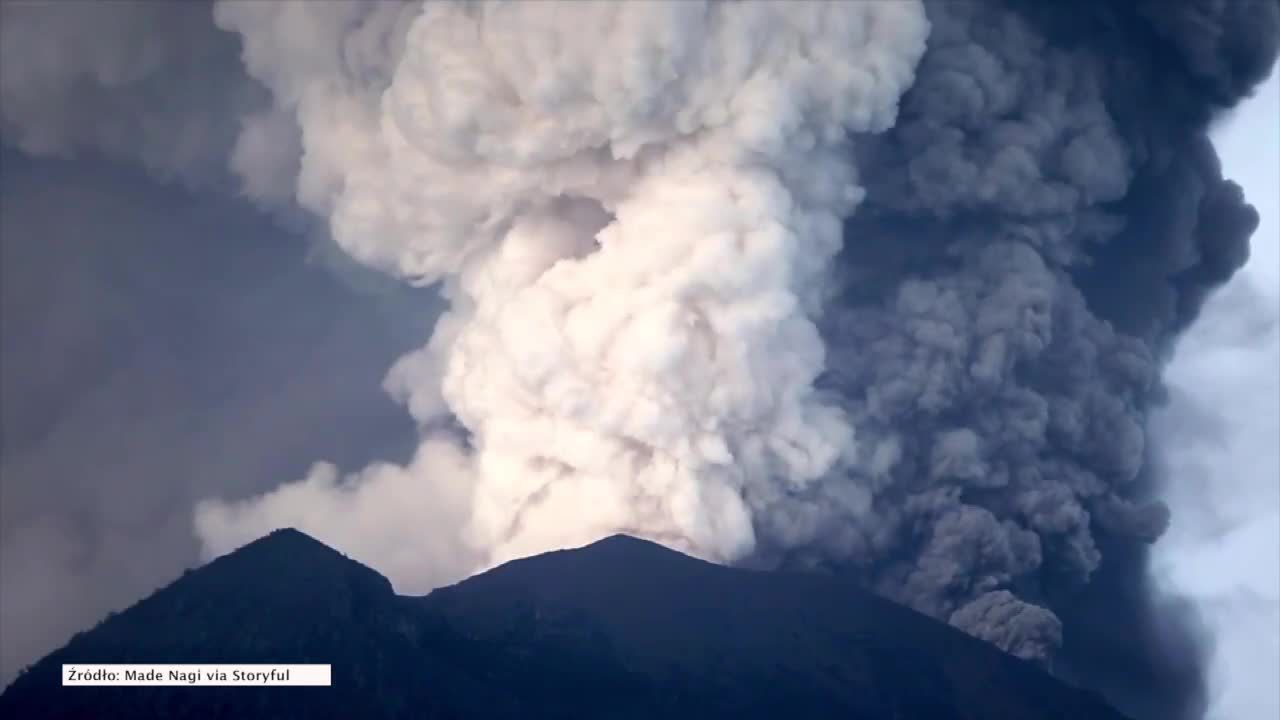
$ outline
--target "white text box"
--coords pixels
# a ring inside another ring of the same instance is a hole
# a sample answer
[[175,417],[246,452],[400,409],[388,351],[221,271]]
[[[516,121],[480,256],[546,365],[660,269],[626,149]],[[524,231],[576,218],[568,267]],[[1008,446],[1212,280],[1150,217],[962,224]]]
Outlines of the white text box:
[[331,686],[331,665],[325,664],[63,664],[62,669],[62,685],[68,686]]

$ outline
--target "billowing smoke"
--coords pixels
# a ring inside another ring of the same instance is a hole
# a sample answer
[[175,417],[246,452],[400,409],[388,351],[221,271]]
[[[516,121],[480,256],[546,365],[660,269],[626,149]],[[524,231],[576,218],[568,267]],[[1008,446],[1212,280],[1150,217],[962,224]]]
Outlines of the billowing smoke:
[[[238,38],[243,52],[242,83],[207,92],[175,126],[201,128],[203,102],[234,119],[237,133],[210,145],[246,196],[271,209],[293,206],[318,219],[352,259],[414,285],[435,285],[451,304],[427,345],[393,366],[384,385],[418,421],[422,443],[406,465],[378,464],[345,476],[332,464],[250,501],[201,503],[195,525],[209,555],[226,551],[277,526],[296,525],[388,573],[402,591],[423,591],[505,559],[628,531],[722,562],[815,566],[855,575],[877,591],[1027,658],[1047,661],[1064,649],[1058,671],[1097,687],[1141,717],[1193,717],[1201,703],[1195,641],[1185,618],[1156,613],[1145,587],[1145,548],[1170,522],[1148,462],[1146,413],[1161,400],[1160,363],[1210,291],[1242,265],[1257,218],[1237,186],[1223,178],[1206,128],[1264,76],[1276,57],[1280,4],[1271,0],[1025,2],[657,3],[227,2],[214,5],[210,48]],[[164,165],[87,123],[44,138],[33,122],[75,75],[96,79],[91,92],[146,94],[153,72],[182,76],[198,52],[161,43],[113,75],[86,61],[21,94],[32,113],[4,111],[6,137],[31,150],[78,144],[139,159],[163,175]]]
[[[1048,607],[1065,611],[1068,674],[1085,678],[1142,717],[1195,716],[1201,702],[1192,631],[1145,606],[1143,545],[1162,534],[1169,513],[1154,497],[1145,438],[1146,411],[1161,400],[1160,363],[1174,335],[1193,320],[1206,294],[1244,262],[1257,217],[1235,184],[1224,180],[1206,133],[1208,121],[1264,77],[1275,57],[1280,6],[1271,2],[1016,4],[930,3],[931,45],[886,143],[867,147],[859,162],[868,180],[869,198],[849,227],[842,266],[848,290],[824,315],[828,376],[858,432],[867,481],[880,478],[872,524],[840,522],[806,551],[840,563],[852,556],[881,591],[1027,657],[1055,647],[1065,630]],[[902,243],[875,242],[890,227]]]
[[[849,460],[854,430],[830,398],[814,390],[825,359],[817,325],[830,267],[841,243],[841,224],[865,195],[850,157],[860,137],[888,129],[923,50],[928,27],[921,7],[911,3],[824,4],[626,3],[429,4],[404,30],[403,53],[374,89],[279,53],[273,28],[291,20],[289,6],[219,5],[218,22],[244,33],[248,66],[294,110],[305,142],[300,201],[331,219],[335,241],[361,261],[423,284],[440,281],[453,306],[427,348],[397,364],[387,382],[426,428],[448,412],[469,432],[470,513],[457,551],[486,564],[627,530],[721,561],[741,559],[756,547],[754,516],[771,516],[787,494],[804,492]],[[270,498],[266,505],[202,507],[199,527],[215,549],[224,549],[269,526],[308,510]],[[359,25],[354,37],[391,25],[379,7]],[[401,481],[430,487],[431,461]],[[851,487],[850,512],[866,506],[870,494]],[[798,517],[789,529],[800,543],[814,529]],[[397,529],[429,543],[416,522]],[[301,492],[324,481],[313,478],[280,492]],[[340,519],[364,527],[367,517]]]

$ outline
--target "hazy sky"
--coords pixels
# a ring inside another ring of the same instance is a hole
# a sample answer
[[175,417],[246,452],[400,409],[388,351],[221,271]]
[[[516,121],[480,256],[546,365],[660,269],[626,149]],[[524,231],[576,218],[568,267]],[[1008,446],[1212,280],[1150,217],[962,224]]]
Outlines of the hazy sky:
[[376,457],[399,457],[414,425],[379,386],[392,359],[422,340],[433,316],[428,300],[402,289],[372,297],[359,294],[324,267],[306,261],[307,242],[278,228],[243,202],[158,185],[140,172],[88,157],[70,161],[29,159],[7,149],[0,154],[0,396],[4,432],[0,438],[0,682],[113,609],[122,609],[200,560],[191,525],[191,507],[212,488],[237,496],[253,494],[303,474],[316,458],[357,465]]
[[[1173,404],[1156,420],[1158,437],[1165,441],[1173,473],[1169,496],[1174,514],[1170,533],[1156,546],[1160,575],[1177,590],[1196,599],[1217,641],[1210,669],[1211,719],[1216,720],[1274,720],[1280,713],[1280,499],[1280,269],[1280,76],[1274,73],[1268,82],[1217,129],[1215,137],[1226,175],[1238,181],[1261,215],[1248,266],[1206,306],[1203,316],[1183,340],[1166,377],[1175,391]],[[1200,418],[1211,419],[1219,432],[1206,432]]]

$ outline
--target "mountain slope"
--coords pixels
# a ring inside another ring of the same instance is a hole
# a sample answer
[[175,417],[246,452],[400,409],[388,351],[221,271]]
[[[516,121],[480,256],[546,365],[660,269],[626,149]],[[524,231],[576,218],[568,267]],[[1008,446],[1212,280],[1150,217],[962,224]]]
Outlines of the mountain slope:
[[[660,716],[711,718],[835,717],[871,720],[1122,718],[1093,697],[1066,687],[1034,667],[950,628],[828,576],[755,572],[712,565],[642,540],[617,535],[583,548],[519,560],[421,598],[396,597],[386,579],[297,531],[283,529],[212,562],[71,641],[23,674],[0,697],[0,716],[52,718],[129,717],[204,718],[646,718]],[[60,664],[68,663],[321,662],[333,664],[332,688],[61,688]]]

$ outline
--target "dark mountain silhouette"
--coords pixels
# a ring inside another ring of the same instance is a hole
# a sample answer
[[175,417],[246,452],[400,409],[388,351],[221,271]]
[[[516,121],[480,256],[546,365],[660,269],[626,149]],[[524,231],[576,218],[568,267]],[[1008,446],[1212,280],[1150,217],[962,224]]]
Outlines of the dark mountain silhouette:
[[[926,617],[879,599],[833,576],[762,572],[716,566],[626,535],[612,537],[583,548],[521,559],[424,597],[397,597],[386,578],[297,531],[283,529],[210,563],[75,638],[19,676],[0,697],[0,717],[51,720],[67,718],[273,718],[718,718],[835,717],[865,720],[1123,720],[1121,716],[1090,694],[1067,687],[1035,667]],[[62,663],[216,663],[332,663],[333,687],[60,687]]]

